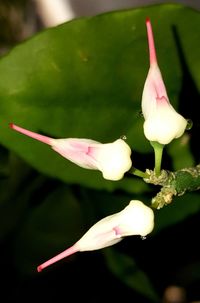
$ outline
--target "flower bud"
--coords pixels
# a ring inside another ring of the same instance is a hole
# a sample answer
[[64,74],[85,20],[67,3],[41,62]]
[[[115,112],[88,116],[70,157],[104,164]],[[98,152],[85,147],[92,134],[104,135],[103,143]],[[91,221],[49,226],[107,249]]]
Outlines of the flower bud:
[[170,103],[168,97],[161,73],[157,63],[156,53],[153,34],[151,24],[149,18],[146,21],[148,41],[149,47],[150,67],[144,87],[142,98],[142,110],[145,121],[144,124],[144,133],[146,137],[149,141],[155,141],[159,143],[164,145],[170,143],[174,139],[180,137],[184,132],[186,128],[187,124],[187,120],[178,113],[176,111]]
[[153,230],[154,226],[154,214],[153,210],[138,200],[132,200],[122,211],[106,217],[102,219],[95,224],[84,234],[82,238],[71,247],[54,257],[40,265],[37,268],[39,272],[50,265],[68,256],[77,252],[85,251],[89,251],[101,249],[115,244],[122,240],[124,237],[129,236],[136,235],[145,236]]
[[102,173],[104,178],[110,180],[118,180],[122,179],[125,173],[130,169],[132,165],[131,156],[131,150],[127,143],[123,140],[119,139],[111,143],[102,144],[102,143],[93,140],[87,139],[74,138],[60,139],[55,139],[35,133],[25,129],[13,124],[10,124],[10,127],[15,130],[26,135],[42,142],[51,146],[53,150],[57,152],[65,158],[79,166],[87,169],[100,170]]

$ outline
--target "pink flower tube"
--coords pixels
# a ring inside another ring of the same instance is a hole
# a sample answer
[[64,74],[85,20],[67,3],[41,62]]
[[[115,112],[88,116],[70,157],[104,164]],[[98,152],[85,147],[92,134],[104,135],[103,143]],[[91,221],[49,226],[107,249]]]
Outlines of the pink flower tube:
[[177,113],[173,107],[170,103],[162,77],[160,70],[157,63],[156,53],[153,34],[150,20],[147,18],[146,23],[148,40],[149,50],[150,63],[150,67],[144,87],[142,98],[142,110],[145,121],[144,124],[144,133],[146,137],[149,141],[154,141],[164,145],[170,143],[174,139],[180,137],[184,132],[186,128],[187,124],[187,120]]
[[145,236],[153,230],[154,226],[154,214],[153,210],[138,200],[132,200],[122,211],[106,217],[99,221],[95,224],[85,233],[81,239],[72,246],[56,256],[45,262],[37,267],[38,272],[42,271],[43,269],[56,262],[64,258],[77,252],[97,250],[113,245],[117,243],[127,236],[136,235]]
[[79,166],[87,169],[100,170],[102,173],[104,178],[110,180],[118,180],[122,179],[125,173],[130,169],[132,165],[131,156],[131,150],[127,143],[123,140],[119,139],[111,143],[102,144],[102,143],[93,140],[87,139],[72,138],[62,139],[55,139],[35,133],[20,127],[16,125],[11,123],[10,126],[13,129],[21,133],[51,146],[53,150],[54,150],[65,158]]

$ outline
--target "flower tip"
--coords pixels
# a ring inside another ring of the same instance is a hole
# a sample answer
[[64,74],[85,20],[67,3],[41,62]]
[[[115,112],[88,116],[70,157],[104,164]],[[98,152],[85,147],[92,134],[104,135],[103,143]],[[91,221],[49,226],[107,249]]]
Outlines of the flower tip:
[[43,269],[43,268],[40,264],[37,268],[37,272],[41,272]]
[[152,23],[151,22],[149,17],[146,17],[146,24]]
[[52,138],[42,135],[39,134],[28,130],[12,123],[9,123],[10,128],[11,128],[20,133],[37,140],[44,143],[48,145],[51,145],[52,141]]
[[76,246],[78,245],[74,245],[62,252],[50,259],[41,264],[37,267],[37,271],[40,272],[45,268],[57,262],[62,259],[67,257],[79,251],[80,249]]
[[9,127],[13,129],[14,129],[14,124],[13,123],[9,123]]

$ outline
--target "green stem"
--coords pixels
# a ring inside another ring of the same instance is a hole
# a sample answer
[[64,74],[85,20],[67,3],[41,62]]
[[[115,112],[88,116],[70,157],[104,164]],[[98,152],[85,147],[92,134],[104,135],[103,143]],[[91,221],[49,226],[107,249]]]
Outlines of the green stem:
[[154,150],[155,160],[155,165],[154,170],[157,177],[160,175],[161,169],[162,158],[164,145],[161,144],[157,142],[152,141],[150,142]]
[[177,171],[173,172],[162,170],[158,178],[155,174],[155,171],[148,171],[149,175],[148,179],[144,179],[147,183],[161,186],[160,190],[157,194],[152,200],[152,207],[157,209],[161,208],[165,205],[170,204],[172,201],[174,196],[180,196],[186,193],[186,192],[190,192],[195,191],[200,189],[200,163],[194,167],[184,168]]
[[133,169],[132,167],[130,171],[129,169],[129,173],[130,173],[139,177],[144,178],[148,178],[149,176],[149,174],[138,169],[133,167]]

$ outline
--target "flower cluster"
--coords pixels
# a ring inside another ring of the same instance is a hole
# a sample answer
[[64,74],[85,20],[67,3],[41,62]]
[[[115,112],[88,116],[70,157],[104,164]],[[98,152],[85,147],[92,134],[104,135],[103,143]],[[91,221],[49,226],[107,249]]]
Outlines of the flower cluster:
[[[10,127],[19,132],[42,142],[48,145],[55,151],[65,158],[79,166],[86,169],[99,170],[105,179],[115,181],[122,179],[125,173],[129,172],[133,166],[131,158],[131,149],[127,143],[122,139],[118,139],[110,143],[102,143],[89,139],[72,138],[60,139],[55,139],[30,131],[11,123]],[[187,122],[173,107],[170,103],[163,80],[157,61],[153,34],[150,20],[148,18],[146,22],[149,50],[150,66],[142,96],[142,110],[144,118],[144,133],[146,137],[150,142],[162,145],[168,144],[174,139],[180,137],[184,132],[186,128]],[[142,202],[137,200],[132,200],[123,210],[104,218],[95,224],[84,234],[82,238],[71,247],[58,255],[38,266],[39,271],[65,257],[77,252],[101,249],[119,242],[126,236],[136,235],[145,236],[151,233],[154,227],[154,214],[153,210]]]

